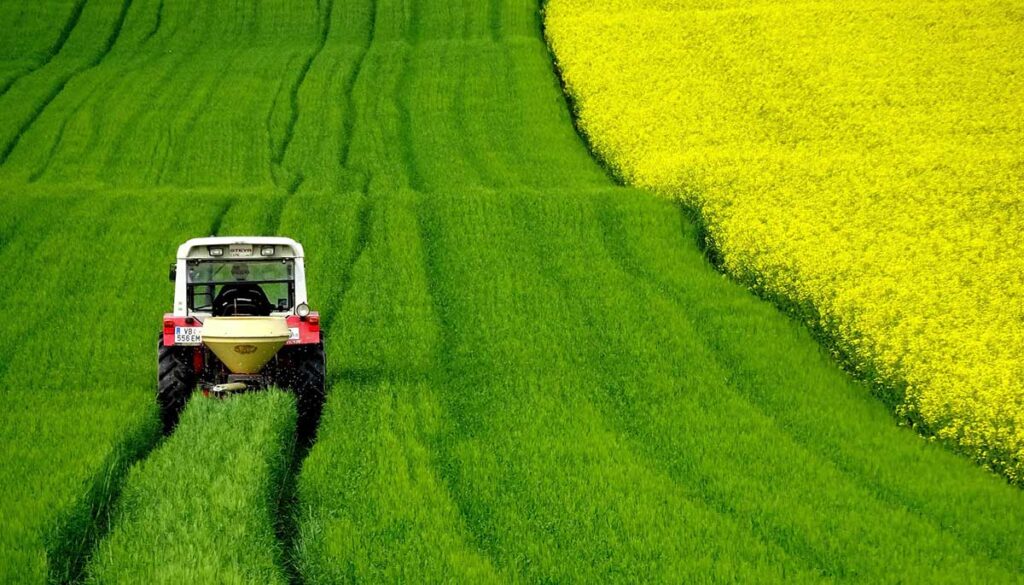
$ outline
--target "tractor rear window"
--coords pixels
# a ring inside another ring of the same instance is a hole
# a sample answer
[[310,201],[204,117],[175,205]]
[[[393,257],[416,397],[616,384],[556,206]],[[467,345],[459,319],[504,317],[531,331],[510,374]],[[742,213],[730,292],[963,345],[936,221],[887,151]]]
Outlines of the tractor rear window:
[[254,308],[249,308],[249,312],[254,311],[258,314],[290,310],[294,303],[294,261],[290,259],[275,259],[271,260],[193,260],[188,263],[188,288],[189,308],[194,311],[216,313],[222,301],[242,295],[246,300],[255,302]]

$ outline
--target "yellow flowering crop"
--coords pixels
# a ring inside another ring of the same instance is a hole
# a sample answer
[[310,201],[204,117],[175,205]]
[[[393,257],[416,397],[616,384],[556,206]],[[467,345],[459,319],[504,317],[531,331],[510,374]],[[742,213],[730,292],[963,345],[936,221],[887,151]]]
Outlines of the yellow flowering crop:
[[579,112],[581,127],[599,154],[629,182],[686,200],[700,210],[727,271],[770,296],[804,309],[865,375],[903,393],[902,412],[1018,482],[1024,481],[1024,77],[1024,4],[1007,1],[897,1],[871,0],[801,3],[765,0],[550,0],[545,11],[548,37]]

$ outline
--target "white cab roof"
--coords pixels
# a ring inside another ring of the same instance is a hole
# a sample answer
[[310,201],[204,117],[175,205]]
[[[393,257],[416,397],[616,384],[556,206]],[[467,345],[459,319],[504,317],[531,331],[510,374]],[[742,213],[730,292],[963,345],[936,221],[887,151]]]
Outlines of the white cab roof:
[[220,246],[241,245],[285,247],[290,248],[291,254],[277,254],[277,257],[285,256],[299,258],[305,257],[303,247],[293,239],[284,237],[242,236],[229,236],[225,237],[212,237],[194,238],[187,241],[178,247],[177,258],[186,259],[193,256],[190,252],[195,248],[202,248],[204,252],[202,256],[206,257],[205,250],[207,246]]

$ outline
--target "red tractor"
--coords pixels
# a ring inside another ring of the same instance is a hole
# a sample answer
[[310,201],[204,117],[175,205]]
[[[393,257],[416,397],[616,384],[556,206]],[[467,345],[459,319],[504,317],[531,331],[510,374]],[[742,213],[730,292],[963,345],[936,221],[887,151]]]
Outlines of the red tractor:
[[326,362],[319,313],[311,311],[307,301],[303,247],[292,239],[280,237],[213,237],[191,239],[180,246],[169,277],[175,283],[173,312],[165,314],[158,347],[157,397],[165,432],[172,430],[188,399],[198,387],[208,397],[275,386],[295,393],[298,406],[300,429],[315,427],[325,398]]

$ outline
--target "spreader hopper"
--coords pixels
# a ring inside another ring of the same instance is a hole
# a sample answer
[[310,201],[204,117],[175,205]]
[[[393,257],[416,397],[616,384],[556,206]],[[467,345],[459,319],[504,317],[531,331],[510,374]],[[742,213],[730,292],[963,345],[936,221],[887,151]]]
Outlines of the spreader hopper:
[[285,344],[289,340],[290,330],[284,317],[260,317],[242,316],[240,317],[211,317],[204,321],[201,335],[202,341],[225,365],[234,374],[257,374]]

